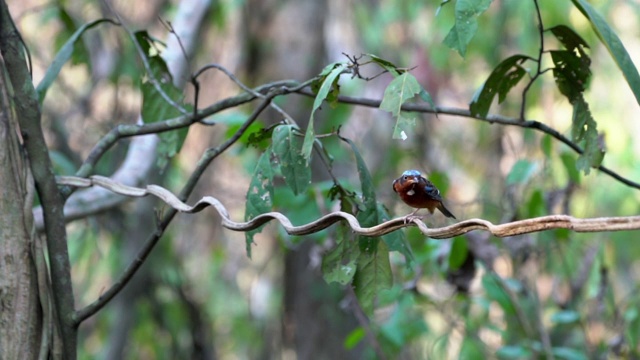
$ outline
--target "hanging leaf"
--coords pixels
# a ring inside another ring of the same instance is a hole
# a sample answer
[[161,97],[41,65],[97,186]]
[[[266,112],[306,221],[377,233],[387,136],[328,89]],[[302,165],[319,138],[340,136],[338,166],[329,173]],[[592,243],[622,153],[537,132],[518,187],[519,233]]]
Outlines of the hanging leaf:
[[392,282],[392,277],[389,259],[388,250],[384,242],[377,242],[375,249],[367,249],[361,252],[357,262],[357,271],[353,283],[354,290],[364,312],[369,315],[372,315],[378,298],[382,292],[391,288]]
[[[181,115],[180,110],[168,102],[158,90],[151,80],[143,78],[143,82],[141,86],[143,100],[141,114],[144,123],[151,123],[165,120],[177,117]],[[184,106],[183,102],[184,97],[181,90],[174,86],[171,74],[164,60],[159,55],[155,55],[148,58],[151,74],[164,94],[170,98],[173,102],[182,106],[189,110],[189,106]],[[188,127],[161,133],[159,135],[161,141],[158,147],[158,167],[164,169],[170,159],[178,153],[183,144],[188,132]]]
[[396,123],[392,137],[395,139],[406,139],[407,135],[415,126],[415,117],[401,110],[402,105],[408,100],[413,98],[417,94],[424,91],[414,76],[407,72],[397,77],[389,84],[385,90],[382,101],[380,105],[380,109],[390,112],[396,119]]
[[620,39],[611,28],[603,17],[585,0],[571,0],[574,4],[590,22],[596,33],[609,52],[620,69],[631,89],[639,105],[640,103],[640,75],[632,60]]
[[[273,202],[273,193],[274,193],[272,181],[273,177],[273,172],[270,160],[270,149],[268,149],[259,158],[254,171],[246,196],[245,215],[243,220],[247,221],[261,214],[271,211]],[[255,234],[261,232],[264,226],[258,227],[260,228],[245,232],[246,248],[247,257],[251,258],[251,248]]]
[[[330,103],[334,103],[337,99],[339,92],[339,87],[338,83],[339,77],[346,68],[346,64],[342,63],[335,63],[326,67],[320,75],[321,84],[318,89],[314,102],[310,118],[302,147],[302,154],[305,160],[305,163],[308,165],[310,161],[313,144],[315,140],[314,121],[314,116],[317,109],[319,109],[323,102],[326,100]],[[318,82],[314,82],[312,85],[312,89],[318,86]]]
[[311,175],[310,168],[301,152],[302,148],[302,137],[298,135],[297,130],[294,125],[283,125],[275,128],[273,132],[272,143],[272,151],[275,160],[279,164],[282,175],[286,183],[296,196],[305,191],[310,183]]
[[522,78],[526,73],[525,69],[520,65],[530,57],[523,55],[514,55],[502,61],[496,68],[495,68],[482,86],[475,94],[470,105],[470,111],[472,116],[483,118],[487,115],[490,107],[496,94],[498,95],[498,102],[501,103],[505,100],[507,94]]
[[322,271],[324,280],[328,283],[336,282],[342,285],[350,284],[356,273],[357,267],[357,263],[360,253],[359,247],[357,242],[353,240],[350,229],[343,221],[339,223],[336,233],[336,246],[324,255],[322,261]]
[[72,57],[75,45],[84,33],[86,31],[104,22],[115,23],[109,19],[99,19],[94,21],[93,21],[86,24],[77,29],[73,34],[59,50],[51,64],[46,71],[43,78],[36,88],[38,95],[40,104],[42,104],[47,91],[57,77],[63,66]]

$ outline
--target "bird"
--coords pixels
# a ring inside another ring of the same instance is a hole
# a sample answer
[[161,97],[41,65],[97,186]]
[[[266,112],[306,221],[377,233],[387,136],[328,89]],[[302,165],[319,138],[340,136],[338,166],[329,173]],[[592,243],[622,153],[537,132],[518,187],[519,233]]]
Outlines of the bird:
[[407,218],[413,217],[417,211],[423,208],[427,208],[432,215],[437,208],[445,216],[450,218],[457,219],[445,206],[439,191],[432,182],[423,177],[418,170],[407,170],[398,178],[393,181],[393,189],[407,205],[416,208]]

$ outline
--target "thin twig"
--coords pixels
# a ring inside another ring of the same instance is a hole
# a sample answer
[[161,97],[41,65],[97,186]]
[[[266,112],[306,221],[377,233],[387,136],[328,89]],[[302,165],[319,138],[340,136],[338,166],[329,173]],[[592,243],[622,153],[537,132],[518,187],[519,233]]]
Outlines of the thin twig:
[[520,120],[525,122],[526,100],[527,94],[529,90],[533,84],[542,74],[548,70],[541,71],[542,62],[542,58],[544,51],[544,29],[540,10],[538,0],[534,0],[538,22],[538,28],[540,45],[537,59],[533,60],[537,63],[536,73],[532,76],[527,84],[523,90],[522,95],[522,100],[520,112]]

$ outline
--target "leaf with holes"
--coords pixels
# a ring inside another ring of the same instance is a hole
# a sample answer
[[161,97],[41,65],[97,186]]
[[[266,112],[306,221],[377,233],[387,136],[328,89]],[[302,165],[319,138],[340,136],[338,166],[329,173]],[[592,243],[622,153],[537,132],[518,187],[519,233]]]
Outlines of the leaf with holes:
[[522,55],[514,55],[502,61],[496,68],[495,68],[482,86],[475,94],[470,105],[470,111],[473,116],[484,118],[488,113],[490,107],[496,94],[498,95],[498,102],[501,103],[505,100],[507,94],[522,78],[526,73],[525,69],[521,66],[529,57]]
[[589,58],[580,57],[572,51],[566,50],[556,50],[550,52],[552,60],[554,64],[553,73],[557,86],[561,93],[573,104],[577,99],[582,97],[583,90],[585,90],[591,75]]
[[275,160],[279,164],[282,175],[286,183],[296,196],[305,191],[310,183],[311,175],[310,168],[301,152],[302,148],[302,138],[297,132],[299,131],[292,125],[283,125],[275,128],[273,132],[272,141],[272,151]]
[[[245,215],[243,220],[247,221],[261,214],[272,211],[273,187],[272,181],[273,177],[273,172],[270,160],[270,149],[268,149],[259,158],[254,171],[246,196]],[[247,257],[251,258],[251,248],[255,234],[261,232],[264,225],[259,228],[245,232],[246,246]]]
[[389,112],[397,119],[393,134],[393,139],[406,139],[406,135],[412,130],[415,125],[415,117],[401,110],[402,105],[417,94],[424,91],[414,76],[407,72],[397,77],[389,84],[385,90],[382,101],[379,108]]
[[574,141],[583,141],[583,154],[581,154],[576,162],[577,169],[584,171],[585,175],[589,174],[591,168],[597,168],[602,162],[605,154],[597,130],[597,125],[590,112],[587,104],[583,97],[579,97],[574,103],[573,119],[572,124],[572,135]]
[[477,17],[485,11],[486,11],[491,3],[491,0],[457,0],[455,6],[455,24],[444,39],[444,44],[450,48],[456,50],[463,57],[465,56],[467,47],[473,37],[477,31],[478,26],[477,21]]
[[356,273],[357,267],[357,263],[360,253],[358,243],[354,240],[349,227],[345,222],[340,222],[337,228],[336,235],[336,246],[324,255],[322,261],[322,271],[324,280],[328,283],[336,282],[342,285],[350,284]]

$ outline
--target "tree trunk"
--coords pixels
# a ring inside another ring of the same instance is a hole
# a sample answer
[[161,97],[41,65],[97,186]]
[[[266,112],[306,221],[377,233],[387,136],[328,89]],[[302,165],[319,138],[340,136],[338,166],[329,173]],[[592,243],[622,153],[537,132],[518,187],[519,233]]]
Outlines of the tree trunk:
[[8,94],[8,90],[4,61],[0,59],[0,127],[0,247],[0,359],[37,359],[42,327],[42,312],[38,299],[37,273],[31,245],[36,241],[31,210],[34,188],[33,183],[28,181],[29,167],[23,154],[18,135],[19,129]]

